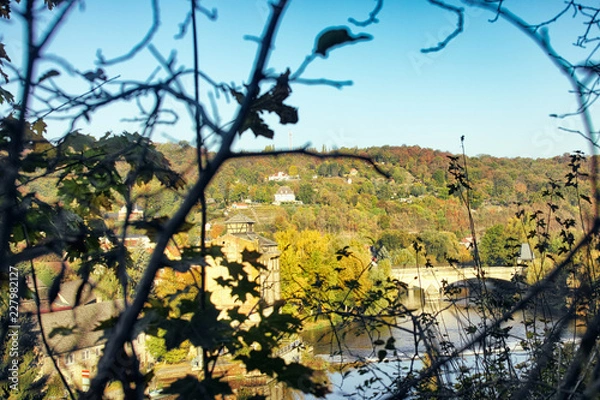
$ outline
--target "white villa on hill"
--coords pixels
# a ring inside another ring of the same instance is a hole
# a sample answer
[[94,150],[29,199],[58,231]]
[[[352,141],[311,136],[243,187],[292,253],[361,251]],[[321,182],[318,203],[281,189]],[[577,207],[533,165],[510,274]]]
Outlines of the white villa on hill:
[[270,175],[268,178],[269,181],[287,181],[291,179],[291,177],[287,174],[283,172],[280,171],[273,175]]
[[292,189],[287,186],[281,186],[277,191],[274,196],[275,200],[274,199],[274,204],[286,203],[287,202],[295,202],[296,200],[295,195]]

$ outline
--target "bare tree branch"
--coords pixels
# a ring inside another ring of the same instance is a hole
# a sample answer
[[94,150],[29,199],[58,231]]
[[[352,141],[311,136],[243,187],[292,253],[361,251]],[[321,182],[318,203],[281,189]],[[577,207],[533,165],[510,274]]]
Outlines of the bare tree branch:
[[325,154],[309,150],[309,145],[307,145],[302,148],[287,150],[281,150],[258,152],[246,152],[248,151],[234,152],[230,153],[229,158],[233,159],[236,158],[245,158],[264,157],[286,155],[305,155],[320,159],[335,159],[344,158],[361,160],[369,164],[381,175],[387,178],[391,177],[389,173],[381,169],[370,157],[357,154],[354,154],[336,151]]
[[[36,307],[36,316],[40,331],[40,335],[45,349],[48,356],[51,360],[55,370],[58,374],[61,381],[69,396],[72,400],[76,399],[64,375],[58,365],[58,363],[54,356],[52,347],[50,346],[43,324],[42,324],[40,296],[33,258],[29,260],[33,285],[35,294],[34,299]],[[24,225],[22,228],[25,234],[26,242],[29,248],[31,246],[29,236],[26,228]],[[64,262],[62,266],[64,269]]]
[[461,7],[456,7],[439,0],[427,0],[428,2],[441,8],[452,12],[457,15],[457,21],[456,25],[455,30],[448,35],[443,41],[438,43],[437,46],[421,49],[421,53],[427,53],[440,51],[446,47],[450,41],[457,37],[463,30],[464,26],[464,9]]
[[128,60],[134,57],[149,44],[156,33],[160,25],[160,9],[158,0],[152,0],[152,10],[153,20],[151,26],[142,40],[138,43],[127,53],[123,55],[107,60],[100,49],[97,52],[98,65],[108,66],[120,63]]
[[590,143],[590,144],[596,148],[600,149],[600,145],[596,142],[592,142],[592,139],[579,130],[570,129],[565,127],[559,127],[558,129],[566,132],[573,133],[574,133],[580,136]]
[[216,7],[211,10],[201,6],[198,2],[193,7],[193,11],[188,13],[185,20],[179,26],[179,33],[174,37],[177,39],[181,39],[185,36],[187,29],[192,21],[195,17],[194,16],[196,10],[205,15],[209,20],[213,21],[217,19],[218,15]]
[[350,80],[343,80],[341,81],[322,78],[320,79],[297,78],[293,81],[300,84],[313,85],[320,85],[331,86],[338,89],[342,89],[345,87],[352,86],[354,81]]
[[376,4],[372,11],[369,13],[369,17],[363,21],[359,21],[353,18],[348,18],[348,21],[356,26],[365,27],[372,24],[378,23],[377,15],[382,11],[384,0],[375,0]]

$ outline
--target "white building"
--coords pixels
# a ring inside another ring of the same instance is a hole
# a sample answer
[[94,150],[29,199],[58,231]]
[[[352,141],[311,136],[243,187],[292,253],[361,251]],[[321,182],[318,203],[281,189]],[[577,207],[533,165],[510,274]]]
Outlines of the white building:
[[268,177],[268,180],[271,181],[287,181],[291,179],[291,177],[287,174],[283,172],[279,171],[279,172],[275,174]]
[[275,199],[274,203],[277,204],[288,202],[295,202],[296,200],[295,195],[291,188],[287,186],[281,186],[274,195]]

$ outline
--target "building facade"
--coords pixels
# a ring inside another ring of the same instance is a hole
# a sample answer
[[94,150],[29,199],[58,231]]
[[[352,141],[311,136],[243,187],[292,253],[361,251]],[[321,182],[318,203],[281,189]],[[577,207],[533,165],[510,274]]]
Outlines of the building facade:
[[[258,301],[262,301],[266,306],[271,306],[281,298],[279,251],[276,242],[254,233],[254,221],[240,213],[225,222],[227,229],[226,233],[222,236],[213,240],[212,244],[220,246],[224,255],[228,261],[242,263],[246,274],[260,285],[260,299],[248,299],[242,301],[231,296],[231,291],[217,284],[215,279],[219,277],[227,277],[231,275],[228,267],[214,261],[207,269],[207,289],[212,292],[212,302],[220,309],[227,309],[237,305],[242,305],[242,311],[249,311]],[[264,267],[258,269],[242,258],[245,250],[258,253],[257,263]]]
[[[106,340],[105,331],[97,329],[100,323],[118,315],[124,310],[124,299],[85,304],[65,310],[41,313],[41,325],[47,338],[49,346],[52,350],[52,355],[69,383],[74,387],[86,390],[84,378],[92,378],[96,375],[98,363],[102,354]],[[130,351],[135,351],[141,366],[146,365],[149,361],[145,345],[145,334],[141,333],[132,341],[133,347]],[[50,356],[46,354],[42,367],[42,372],[49,375],[55,373],[54,366]]]
[[274,196],[275,204],[290,202],[295,202],[296,200],[295,195],[292,189],[287,186],[281,186],[277,191]]

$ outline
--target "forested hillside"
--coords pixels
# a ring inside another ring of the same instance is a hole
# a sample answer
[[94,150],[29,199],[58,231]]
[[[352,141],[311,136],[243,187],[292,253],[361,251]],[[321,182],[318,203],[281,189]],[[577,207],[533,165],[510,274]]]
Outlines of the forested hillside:
[[[207,197],[212,237],[224,232],[223,220],[239,211],[256,220],[257,230],[272,238],[279,232],[290,230],[311,230],[342,238],[342,244],[354,239],[366,246],[377,243],[385,245],[392,254],[392,263],[398,265],[414,263],[411,246],[417,236],[424,240],[432,263],[445,263],[447,256],[464,261],[469,257],[458,243],[470,235],[466,208],[457,196],[451,195],[448,186],[454,180],[449,171],[451,154],[415,146],[386,146],[364,149],[340,149],[342,153],[363,155],[372,158],[389,177],[382,176],[371,165],[360,160],[346,158],[324,159],[299,155],[232,160],[224,166],[209,187]],[[518,212],[534,213],[548,209],[548,194],[554,189],[560,189],[558,198],[563,197],[557,215],[579,221],[577,205],[579,199],[573,188],[565,185],[572,170],[572,157],[567,154],[549,159],[499,158],[486,155],[467,158],[468,176],[472,189],[471,203],[477,236],[483,237],[490,228],[504,240],[510,237],[524,242],[526,234],[515,216]],[[137,202],[148,216],[172,215],[178,206],[183,191],[162,188],[156,178],[137,190]],[[195,156],[194,148],[184,142],[159,144],[158,148],[188,183],[194,181],[197,170],[191,166]],[[42,198],[51,199],[56,197],[55,182],[52,178],[41,178],[30,183]],[[292,188],[297,202],[273,205],[275,192],[282,186]],[[189,232],[191,242],[200,237],[200,228],[196,227]],[[115,213],[124,204],[113,204],[112,208]],[[588,184],[585,180],[580,183],[583,192]],[[279,173],[280,180],[268,178]],[[201,219],[197,214],[192,223]],[[331,154],[324,149],[321,154]]]
[[[451,154],[415,146],[385,146],[365,149],[340,149],[341,153],[358,154],[372,158],[390,177],[383,176],[370,165],[360,160],[344,158],[325,159],[296,155],[234,160],[225,165],[210,186],[207,192],[213,235],[219,235],[225,227],[221,224],[232,213],[241,212],[256,220],[258,230],[272,237],[278,232],[289,230],[311,230],[344,238],[343,243],[353,239],[367,245],[375,243],[384,244],[392,252],[394,265],[414,262],[414,251],[408,251],[417,235],[424,240],[432,263],[444,263],[446,257],[461,259],[468,258],[459,242],[470,234],[466,208],[456,195],[451,195],[448,186],[454,179],[449,172]],[[484,155],[467,158],[468,178],[472,188],[471,203],[477,235],[483,237],[488,229],[494,226],[497,235],[501,225],[502,237],[525,241],[525,231],[515,216],[518,212],[534,213],[547,210],[551,188],[563,188],[572,169],[572,157],[567,154],[549,159],[501,158]],[[139,202],[151,215],[170,215],[177,206],[178,193],[160,189],[158,182],[152,182],[140,192]],[[159,148],[188,182],[193,181],[196,170],[189,165],[195,156],[193,147],[181,144],[159,144]],[[561,217],[576,219],[578,198],[574,190],[568,186],[558,194],[565,197],[557,211]],[[275,192],[282,186],[291,187],[298,203],[273,205]],[[279,172],[281,180],[268,180]],[[579,183],[585,191],[587,181]],[[321,154],[331,154],[324,148]],[[582,169],[586,169],[585,160]]]

